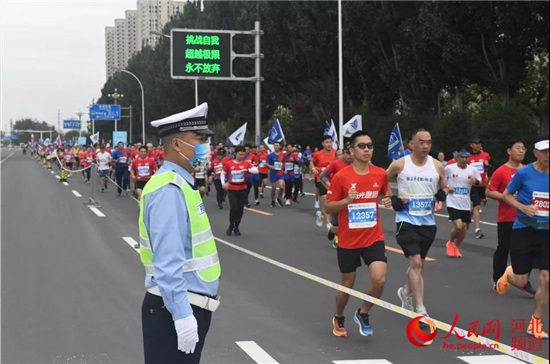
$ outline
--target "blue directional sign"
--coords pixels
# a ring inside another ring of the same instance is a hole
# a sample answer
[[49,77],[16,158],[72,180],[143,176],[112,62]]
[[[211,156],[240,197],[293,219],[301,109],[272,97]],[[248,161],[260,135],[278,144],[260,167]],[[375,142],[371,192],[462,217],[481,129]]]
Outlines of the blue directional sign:
[[89,118],[92,120],[120,120],[121,116],[121,106],[116,104],[93,104],[89,110]]
[[115,147],[119,142],[123,142],[126,147],[128,144],[127,132],[125,131],[116,131],[118,132],[113,132],[113,147]]
[[80,130],[81,128],[81,121],[79,120],[63,120],[63,129],[73,129]]

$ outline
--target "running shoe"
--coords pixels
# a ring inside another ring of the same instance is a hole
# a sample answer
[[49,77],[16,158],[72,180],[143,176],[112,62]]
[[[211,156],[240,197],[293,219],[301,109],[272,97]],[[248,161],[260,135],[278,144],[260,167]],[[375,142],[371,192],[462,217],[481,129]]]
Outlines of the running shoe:
[[223,209],[223,205],[220,203],[219,202],[218,206],[220,210]]
[[330,230],[329,229],[327,236],[328,240],[330,241],[334,240],[335,236],[335,234]]
[[491,282],[492,290],[496,293],[498,293],[497,288],[497,283],[492,279],[494,278],[491,278]]
[[453,243],[454,256],[458,258],[462,258],[463,257],[458,247],[454,244]]
[[314,206],[315,209],[319,209],[320,207],[319,200],[316,200]]
[[275,207],[275,201],[272,201],[271,203],[271,207]]
[[300,197],[304,197],[305,195],[304,191],[303,193],[302,191],[299,195]]
[[316,224],[318,227],[322,227],[323,223],[323,217],[321,211],[316,211]]
[[[416,313],[420,316],[422,316],[426,318],[429,318],[429,316],[425,307],[426,306],[418,306],[416,309]],[[430,327],[430,325],[426,322],[421,319],[418,323],[419,323],[419,327],[422,329],[429,329]]]
[[105,192],[105,188],[101,188],[101,193],[104,193]]
[[333,328],[333,334],[338,337],[347,337],[347,331],[344,325],[345,318],[343,317],[338,317],[334,316],[332,320]]
[[335,249],[339,248],[338,247],[338,236],[336,235],[333,240],[332,243],[332,247]]
[[513,273],[513,271],[512,266],[508,266],[505,271],[503,275],[501,276],[497,282],[497,292],[502,295],[506,293],[508,291],[510,284],[508,279],[508,275]]
[[258,206],[260,203],[258,199],[256,199],[255,202],[255,204],[253,205]]
[[475,231],[475,237],[476,239],[480,239],[484,238],[484,234],[482,233],[481,229],[477,228]]
[[359,326],[359,333],[363,336],[372,336],[373,334],[373,329],[369,322],[369,315],[365,313],[365,314],[360,313],[360,309],[359,309],[355,312],[354,316],[354,320]]
[[277,204],[279,207],[283,207],[283,205],[284,207],[283,202],[281,198],[277,198],[276,200]]
[[455,254],[454,243],[453,243],[450,241],[449,240],[446,244],[446,252],[447,256],[452,258],[455,257],[456,257]]
[[413,298],[412,294],[410,295],[406,295],[405,292],[404,287],[400,287],[397,292],[398,297],[401,301],[401,307],[408,310],[412,311],[414,310],[413,303]]
[[263,193],[261,193],[260,192],[259,197],[263,199],[264,197]]
[[534,316],[532,316],[528,326],[527,333],[529,335],[533,336],[537,339],[548,339],[548,335],[543,329],[541,319]]
[[290,206],[292,202],[292,200],[291,199],[287,199],[285,203],[286,206]]
[[252,207],[251,206],[250,203],[247,203],[246,206],[248,208]]
[[522,288],[522,291],[527,295],[533,297],[536,295],[536,289],[534,289],[529,281],[528,281],[526,285]]

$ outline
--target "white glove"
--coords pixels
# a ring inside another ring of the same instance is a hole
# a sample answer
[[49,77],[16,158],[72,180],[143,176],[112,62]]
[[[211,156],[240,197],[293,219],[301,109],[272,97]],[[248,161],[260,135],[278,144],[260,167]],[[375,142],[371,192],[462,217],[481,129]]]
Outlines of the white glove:
[[178,338],[178,350],[186,353],[187,354],[194,353],[195,347],[199,340],[198,331],[198,327],[196,319],[193,314],[192,314],[182,319],[175,320],[174,323]]

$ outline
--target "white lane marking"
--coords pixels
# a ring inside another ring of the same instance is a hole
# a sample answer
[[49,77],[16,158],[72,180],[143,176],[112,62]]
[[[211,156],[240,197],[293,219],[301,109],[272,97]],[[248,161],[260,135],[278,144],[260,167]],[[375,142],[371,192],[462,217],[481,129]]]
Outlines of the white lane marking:
[[525,363],[522,361],[518,360],[506,355],[482,355],[478,356],[458,356],[457,358],[467,363],[472,364],[508,364]]
[[78,191],[74,190],[72,190],[72,193],[77,197],[82,197],[82,196],[81,193],[80,195]]
[[[304,192],[305,195],[314,196],[315,196],[315,193]],[[265,188],[267,188],[271,189],[271,186],[265,186]]]
[[2,162],[3,162],[13,155],[15,152],[11,152],[9,155],[0,161],[0,166]]
[[[53,174],[56,173],[52,170],[49,171]],[[56,176],[57,177],[59,178],[60,177]]]
[[68,182],[64,181],[63,183],[62,181],[63,185],[68,186],[69,185]]
[[139,248],[135,248],[135,245],[139,243],[131,237],[122,237],[123,240],[135,250],[139,252]]
[[55,175],[56,178],[59,179],[60,179],[60,176],[59,175]]
[[393,363],[389,361],[384,359],[360,359],[356,360],[339,360],[331,361],[335,364],[391,364]]
[[97,216],[101,217],[105,217],[106,215],[104,214],[98,209],[96,207],[90,206],[90,210],[94,212]]
[[[357,290],[351,289],[331,281],[302,270],[268,257],[234,244],[222,239],[215,237],[216,241],[241,252],[282,269],[293,273],[297,275],[328,287],[348,294],[364,301],[367,301],[377,306],[412,319],[416,317],[417,313],[403,308],[386,301],[367,295]],[[454,327],[454,333],[461,335],[468,340],[475,343],[484,344],[491,349],[513,357],[515,357],[530,363],[543,363],[545,359],[541,357],[522,350],[517,350],[501,342],[496,341],[480,335],[475,335],[467,336],[467,331],[461,328],[456,327],[430,317],[430,319],[437,327],[437,328],[447,332],[452,332]]]
[[274,359],[257,344],[253,341],[239,341],[235,343],[242,348],[242,350],[246,352],[246,354],[250,356],[256,363],[261,364],[278,364],[278,362]]

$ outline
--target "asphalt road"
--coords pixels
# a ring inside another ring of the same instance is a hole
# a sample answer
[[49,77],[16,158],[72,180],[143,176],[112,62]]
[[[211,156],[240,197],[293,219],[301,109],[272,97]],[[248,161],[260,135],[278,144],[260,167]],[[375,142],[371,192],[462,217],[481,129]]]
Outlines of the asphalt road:
[[[138,240],[137,226],[138,204],[129,197],[117,197],[112,184],[106,194],[96,194],[99,216],[86,205],[92,189],[75,173],[65,186],[48,170],[18,150],[11,156],[9,150],[1,150],[2,328],[2,363],[138,363],[143,361],[141,337],[140,307],[144,292],[144,271],[131,239]],[[265,198],[254,211],[246,211],[241,227],[242,237],[225,236],[229,211],[216,209],[214,196],[204,200],[216,236],[222,265],[221,306],[215,314],[203,355],[203,363],[327,363],[350,364],[415,363],[521,363],[497,350],[453,349],[444,346],[472,343],[465,339],[441,338],[448,334],[441,329],[432,344],[421,348],[411,344],[406,335],[406,327],[410,319],[389,308],[376,306],[370,312],[375,335],[367,338],[360,336],[352,317],[361,300],[352,297],[346,310],[348,338],[337,338],[332,335],[331,319],[334,312],[334,289],[318,283],[323,279],[339,284],[339,274],[335,253],[326,237],[326,230],[314,224],[313,196],[307,196],[291,207],[271,208]],[[534,305],[533,299],[512,288],[506,296],[497,296],[491,289],[492,254],[496,245],[496,203],[490,202],[483,210],[485,239],[476,240],[470,230],[462,247],[464,259],[450,259],[445,256],[445,245],[451,227],[444,216],[438,217],[438,234],[424,271],[426,306],[431,317],[451,325],[458,314],[457,326],[466,330],[478,319],[477,332],[492,319],[500,322],[500,336],[488,332],[487,337],[504,345],[530,340],[511,325],[530,318]],[[407,263],[402,254],[388,249],[388,273],[383,300],[399,305],[396,291],[404,282]],[[381,215],[388,247],[398,249],[395,238],[394,211],[382,210]],[[539,342],[526,352],[548,360],[548,342]],[[361,266],[355,288],[362,292],[368,283],[368,270]],[[306,182],[306,191],[313,192],[312,182]],[[287,264],[293,271],[281,268],[281,264]],[[548,328],[548,316],[542,322]],[[268,263],[269,258],[279,263]]]

